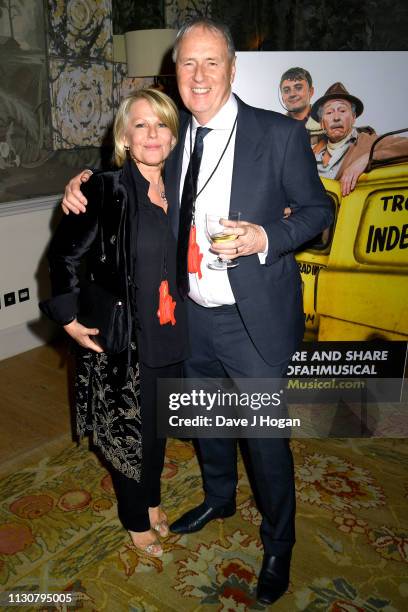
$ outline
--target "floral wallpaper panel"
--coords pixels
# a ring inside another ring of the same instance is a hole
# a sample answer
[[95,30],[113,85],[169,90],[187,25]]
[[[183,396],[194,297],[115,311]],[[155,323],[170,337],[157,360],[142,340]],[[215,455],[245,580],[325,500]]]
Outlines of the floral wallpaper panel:
[[107,60],[112,61],[113,57],[111,6],[111,0],[48,0],[48,15],[49,55],[70,58],[78,61],[83,58],[102,61]]
[[103,141],[105,134],[113,119],[113,100],[112,65],[91,63],[88,67],[59,60],[52,59],[49,63],[53,130],[53,144],[56,149],[91,146]]
[[113,49],[111,0],[48,0],[48,42],[51,113],[53,132],[52,140],[54,149],[67,149],[79,147],[100,146],[104,141],[109,127],[113,119]]

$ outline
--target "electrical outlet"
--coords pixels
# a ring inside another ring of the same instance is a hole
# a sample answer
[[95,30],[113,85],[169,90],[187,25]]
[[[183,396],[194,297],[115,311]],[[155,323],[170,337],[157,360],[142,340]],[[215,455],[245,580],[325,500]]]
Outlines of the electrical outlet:
[[18,290],[19,302],[23,302],[29,300],[30,298],[29,292],[29,288],[26,288]]
[[9,292],[11,293],[4,294],[4,301],[5,307],[7,307],[15,304],[16,303],[16,299],[15,292]]

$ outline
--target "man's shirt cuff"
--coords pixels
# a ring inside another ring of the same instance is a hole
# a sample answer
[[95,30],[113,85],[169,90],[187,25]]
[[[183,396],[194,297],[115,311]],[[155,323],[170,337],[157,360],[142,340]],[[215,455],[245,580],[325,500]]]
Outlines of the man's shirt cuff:
[[262,230],[264,233],[266,240],[266,247],[264,251],[260,253],[258,253],[258,257],[261,264],[264,265],[268,254],[269,245],[268,238],[267,234],[265,230],[262,226],[260,226]]

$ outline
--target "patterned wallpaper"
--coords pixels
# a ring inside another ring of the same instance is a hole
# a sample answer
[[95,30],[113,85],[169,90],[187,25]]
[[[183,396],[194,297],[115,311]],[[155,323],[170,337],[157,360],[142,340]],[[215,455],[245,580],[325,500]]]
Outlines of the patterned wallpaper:
[[132,90],[151,83],[151,79],[127,79],[126,64],[113,63],[112,7],[111,0],[0,0],[0,203],[15,200],[62,192],[68,179],[86,166],[94,167],[110,162],[109,131],[118,104],[121,98]]
[[201,15],[211,17],[212,15],[212,0],[166,0],[165,5],[165,21],[166,27],[177,29],[188,19],[197,15]]
[[230,25],[238,49],[325,50],[336,49],[363,50],[407,48],[408,4],[402,0],[362,0],[358,2],[350,0],[307,0],[301,3],[297,0],[236,0],[232,3],[228,0],[0,0],[0,202],[60,193],[68,179],[85,166],[98,166],[106,156],[107,149],[100,146],[106,143],[107,131],[120,98],[133,89],[149,84],[152,79],[127,79],[124,65],[112,63],[112,33],[122,33],[130,29],[168,26],[177,28],[185,19],[196,14],[208,15],[222,20]]
[[[68,179],[86,165],[97,166],[101,163],[101,129],[97,126],[97,113],[106,127],[108,122],[103,97],[106,91],[112,101],[112,33],[110,0],[0,0],[0,202],[4,202],[60,193]],[[93,79],[83,73],[92,64],[96,66]],[[85,141],[80,138],[85,127],[88,131]],[[87,97],[85,92],[92,89],[94,94]],[[109,59],[111,64],[105,76]],[[108,111],[110,121],[113,110]]]
[[53,145],[55,149],[61,149],[85,146],[100,146],[113,118],[113,48],[111,6],[111,0],[48,0],[48,43],[49,79],[53,135]]

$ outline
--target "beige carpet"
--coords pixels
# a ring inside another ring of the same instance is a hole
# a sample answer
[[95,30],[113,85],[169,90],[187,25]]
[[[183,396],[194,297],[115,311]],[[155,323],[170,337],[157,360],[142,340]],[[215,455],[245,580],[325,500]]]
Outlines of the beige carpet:
[[[254,598],[257,576],[262,556],[258,532],[260,518],[253,503],[248,483],[241,464],[238,497],[238,510],[234,517],[209,524],[202,532],[188,536],[170,536],[164,543],[165,555],[160,559],[151,559],[138,555],[118,523],[114,496],[109,476],[85,445],[79,448],[63,439],[59,448],[38,450],[30,463],[25,456],[24,465],[8,465],[8,474],[0,483],[0,582],[2,589],[17,592],[75,592],[79,598],[66,610],[89,610],[114,612],[216,610],[230,611],[263,610]],[[277,611],[391,612],[408,610],[408,444],[402,440],[355,440],[293,441],[297,481],[297,543],[294,553],[292,579],[288,593],[272,608]],[[169,443],[163,479],[164,506],[172,520],[202,499],[201,482],[193,450],[189,443],[174,441]],[[40,610],[46,608],[25,606],[24,610]]]

